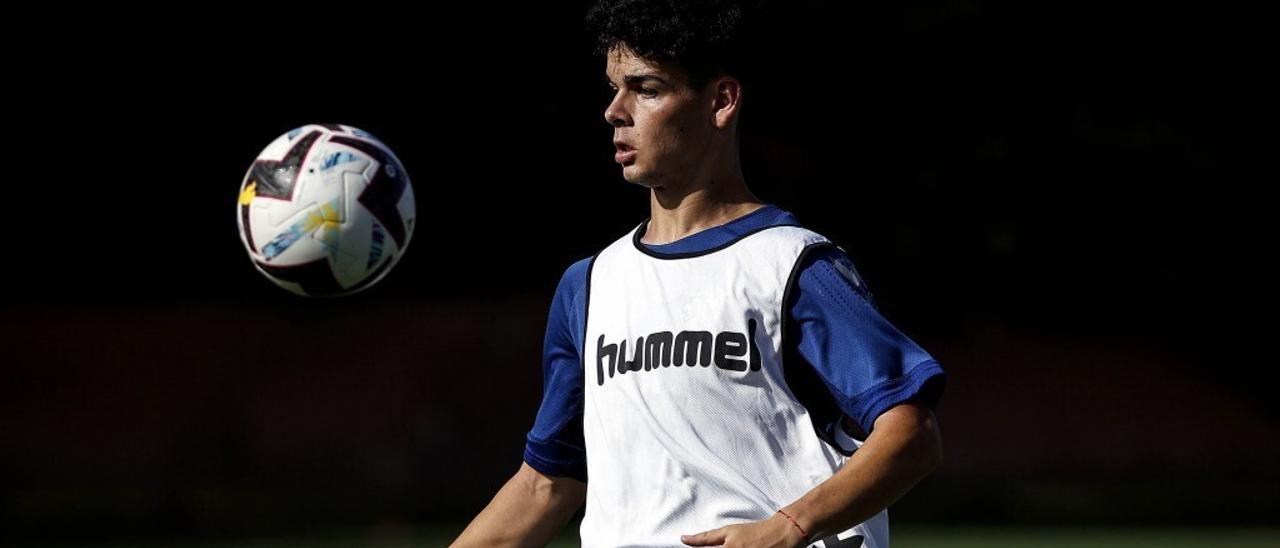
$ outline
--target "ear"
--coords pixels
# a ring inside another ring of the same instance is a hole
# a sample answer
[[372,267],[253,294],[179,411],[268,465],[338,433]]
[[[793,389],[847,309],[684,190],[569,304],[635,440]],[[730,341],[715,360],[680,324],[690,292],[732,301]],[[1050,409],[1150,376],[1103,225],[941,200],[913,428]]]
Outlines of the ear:
[[713,125],[721,129],[729,129],[737,116],[743,99],[741,82],[731,76],[723,75],[715,78],[708,85],[712,109]]

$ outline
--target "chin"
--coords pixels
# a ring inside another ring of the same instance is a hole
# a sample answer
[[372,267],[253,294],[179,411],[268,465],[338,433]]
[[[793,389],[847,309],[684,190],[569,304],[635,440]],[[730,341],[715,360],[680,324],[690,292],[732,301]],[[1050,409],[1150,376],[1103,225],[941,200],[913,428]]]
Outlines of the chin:
[[622,173],[623,178],[629,182],[642,186],[650,188],[652,187],[652,183],[651,178],[646,176],[646,174],[637,168],[634,163],[623,167]]

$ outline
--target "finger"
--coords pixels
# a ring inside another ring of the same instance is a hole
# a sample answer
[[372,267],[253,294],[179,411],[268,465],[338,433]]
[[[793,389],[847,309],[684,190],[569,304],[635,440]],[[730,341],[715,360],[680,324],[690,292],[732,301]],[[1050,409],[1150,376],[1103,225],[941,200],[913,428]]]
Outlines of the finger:
[[715,546],[722,545],[725,540],[724,528],[721,528],[692,535],[681,535],[681,541],[687,545],[692,546]]

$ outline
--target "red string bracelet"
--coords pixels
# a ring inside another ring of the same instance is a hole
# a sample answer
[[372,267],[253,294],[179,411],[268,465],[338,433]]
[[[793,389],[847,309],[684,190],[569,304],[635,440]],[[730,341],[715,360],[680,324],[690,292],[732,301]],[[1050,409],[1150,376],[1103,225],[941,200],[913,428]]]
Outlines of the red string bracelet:
[[778,512],[788,519],[802,534],[805,539],[809,538],[808,537],[808,533],[789,515],[785,512],[779,508]]

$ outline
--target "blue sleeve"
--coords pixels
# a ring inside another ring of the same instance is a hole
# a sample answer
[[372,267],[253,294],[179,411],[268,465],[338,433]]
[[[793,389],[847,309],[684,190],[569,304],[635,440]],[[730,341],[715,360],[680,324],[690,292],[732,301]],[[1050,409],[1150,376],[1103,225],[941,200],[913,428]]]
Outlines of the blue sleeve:
[[583,367],[580,354],[585,327],[586,284],[591,258],[586,258],[575,263],[566,270],[559,283],[549,312],[542,357],[543,371],[543,398],[533,426],[526,438],[524,461],[536,470],[548,476],[570,477],[586,482],[586,455],[583,434]]
[[936,360],[880,314],[869,291],[846,254],[836,246],[818,246],[799,260],[794,303],[790,310],[796,329],[796,350],[809,363],[828,393],[818,396],[828,400],[828,416],[815,416],[815,425],[829,430],[840,417],[834,416],[836,409],[851,418],[861,430],[861,437],[870,433],[877,417],[895,405],[912,400],[933,408],[940,397],[945,384],[945,374]]

